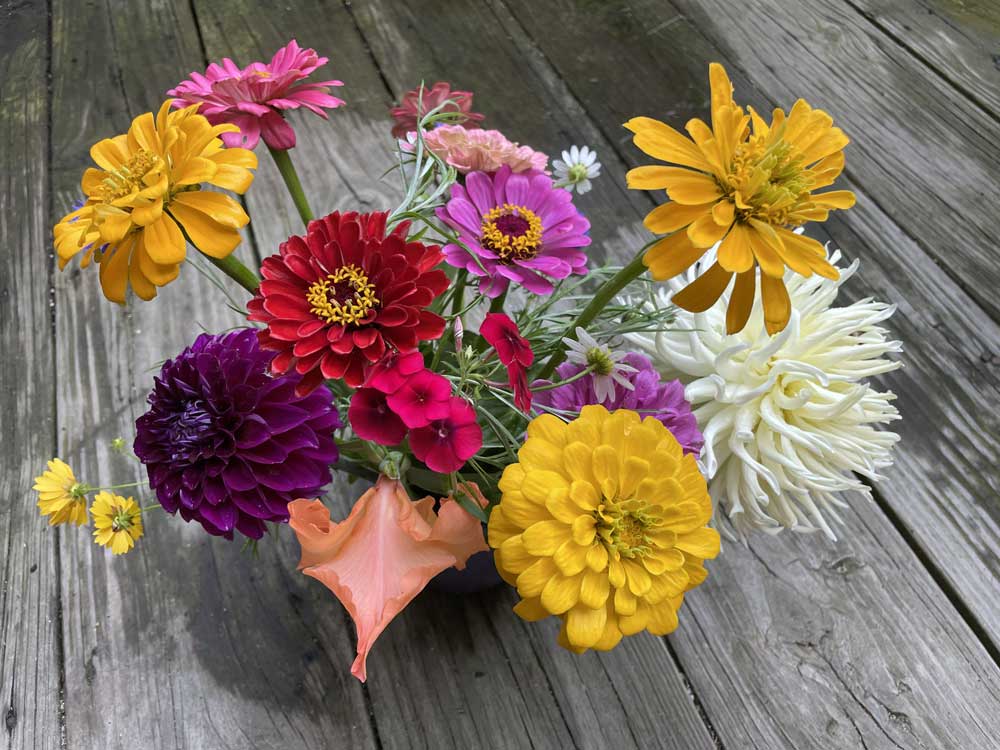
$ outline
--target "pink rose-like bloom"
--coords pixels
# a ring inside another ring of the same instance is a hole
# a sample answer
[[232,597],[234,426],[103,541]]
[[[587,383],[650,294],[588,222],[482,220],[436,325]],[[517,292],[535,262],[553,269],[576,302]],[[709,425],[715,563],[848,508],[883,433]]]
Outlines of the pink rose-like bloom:
[[470,275],[480,278],[479,290],[493,299],[503,293],[512,281],[534,294],[547,295],[554,290],[553,280],[561,280],[572,274],[587,274],[587,255],[582,249],[590,244],[589,221],[578,212],[568,191],[554,187],[551,178],[537,172],[515,174],[508,165],[492,175],[479,171],[468,173],[464,185],[454,184],[449,202],[436,210],[438,218],[457,231],[461,245],[453,243],[443,247],[444,259],[452,266],[465,269]]
[[361,387],[353,394],[348,412],[348,421],[355,434],[362,439],[388,446],[401,444],[406,435],[408,428],[388,404],[386,394],[374,388]]
[[417,130],[420,119],[427,113],[435,109],[448,100],[453,102],[438,111],[455,113],[458,126],[466,128],[479,128],[478,122],[484,120],[484,114],[471,112],[473,93],[468,91],[453,91],[447,82],[439,81],[429,88],[419,86],[403,95],[399,106],[390,109],[390,114],[396,122],[391,132],[396,139],[405,138],[406,134]]
[[443,473],[458,471],[468,459],[475,455],[482,446],[482,431],[477,423],[475,411],[462,397],[451,397],[448,402],[449,412],[446,417],[434,420],[425,426],[411,430],[409,440],[412,453],[433,471]]
[[294,147],[296,142],[295,132],[282,116],[281,111],[303,107],[326,119],[326,110],[341,106],[346,102],[329,94],[329,88],[344,85],[338,80],[298,83],[329,60],[325,57],[319,57],[314,49],[303,49],[294,40],[276,52],[269,63],[255,62],[241,69],[230,58],[224,58],[221,65],[214,63],[209,65],[204,75],[192,71],[191,77],[166,93],[174,97],[173,106],[179,108],[193,104],[201,104],[198,111],[214,125],[229,123],[240,127],[240,133],[224,133],[220,136],[226,146],[253,149],[261,138],[273,149],[284,150]]
[[[461,173],[466,174],[473,171],[492,173],[507,165],[515,174],[535,170],[542,172],[547,169],[548,155],[509,140],[498,130],[470,130],[458,125],[441,125],[423,134],[424,141],[430,151]],[[410,136],[405,149],[411,150],[415,136]]]

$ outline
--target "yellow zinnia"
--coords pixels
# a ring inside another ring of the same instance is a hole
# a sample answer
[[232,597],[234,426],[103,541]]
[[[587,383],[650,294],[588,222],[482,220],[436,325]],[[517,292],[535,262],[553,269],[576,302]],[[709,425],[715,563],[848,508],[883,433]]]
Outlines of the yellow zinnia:
[[700,584],[706,577],[703,559],[715,557],[721,548],[718,532],[706,526],[713,513],[705,482],[692,455],[685,455],[678,441],[660,421],[629,410],[607,411],[603,406],[585,406],[577,419],[567,423],[550,414],[533,419],[516,463],[506,466],[499,485],[502,497],[489,519],[489,543],[495,550],[496,567],[507,582],[516,586],[522,599],[513,610],[529,622],[557,614],[563,621],[558,643],[576,652],[593,649],[610,650],[625,636],[645,630],[664,636],[678,627],[677,613],[685,592]]
[[155,119],[149,112],[134,119],[128,133],[100,141],[92,147],[89,153],[100,169],[87,168],[80,184],[86,197],[84,204],[64,217],[53,229],[60,270],[82,251],[81,267],[87,267],[95,257],[100,267],[100,280],[106,298],[123,304],[129,284],[139,297],[146,300],[155,297],[157,288],[175,279],[186,256],[186,241],[181,226],[197,249],[214,258],[226,258],[240,242],[239,231],[250,219],[237,201],[223,194],[199,189],[204,183],[243,194],[251,184],[257,160],[253,152],[242,148],[224,148],[219,134],[239,130],[233,124],[212,125],[196,111],[198,105],[172,111],[169,100],[162,105]]
[[93,534],[96,543],[111,549],[114,555],[124,554],[133,548],[135,541],[143,535],[143,526],[140,507],[131,496],[127,498],[103,491],[96,495],[90,510],[94,517],[95,527]]
[[769,125],[750,106],[747,113],[733,101],[733,87],[722,65],[710,64],[712,128],[699,119],[692,119],[685,125],[691,139],[664,123],[647,117],[633,118],[624,125],[635,134],[634,145],[650,156],[679,166],[643,166],[629,171],[627,178],[629,189],[665,189],[670,201],[649,212],[644,225],[654,233],[670,234],[649,249],[643,259],[655,279],[662,280],[683,272],[720,240],[717,260],[707,271],[673,297],[674,304],[693,312],[703,312],[715,303],[737,273],[727,313],[727,331],[734,334],[745,326],[754,300],[758,267],[767,332],[773,334],[785,328],[790,315],[790,303],[782,278],[786,267],[806,277],[814,273],[836,281],[839,272],[827,262],[822,244],[791,230],[809,221],[826,221],[830,210],[853,207],[856,198],[851,191],[839,190],[817,194],[812,191],[831,185],[844,169],[843,149],[849,140],[826,113],[799,99],[788,113],[775,108]]
[[87,523],[86,493],[88,487],[77,481],[71,468],[60,459],[55,458],[47,462],[48,470],[36,478],[33,488],[40,495],[37,504],[42,516],[49,516],[49,525],[60,525],[66,523],[72,523],[79,526]]

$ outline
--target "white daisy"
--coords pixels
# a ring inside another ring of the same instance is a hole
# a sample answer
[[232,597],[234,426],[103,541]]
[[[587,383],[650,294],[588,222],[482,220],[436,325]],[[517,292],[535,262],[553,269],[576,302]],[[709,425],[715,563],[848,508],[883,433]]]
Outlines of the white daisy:
[[[855,474],[877,481],[881,470],[892,464],[891,450],[900,436],[876,427],[899,419],[892,392],[878,390],[865,379],[896,369],[902,363],[885,358],[887,354],[901,351],[901,342],[888,340],[886,330],[879,325],[893,314],[895,307],[866,298],[844,307],[832,307],[840,286],[859,268],[857,260],[841,272],[839,282],[789,273],[784,276],[793,309],[788,327],[772,338],[766,334],[759,299],[743,332],[725,335],[728,292],[710,310],[697,315],[679,309],[673,330],[626,336],[631,342],[648,352],[664,375],[681,377],[706,441],[702,457],[713,501],[725,509],[740,534],[756,529],[775,534],[785,528],[800,531],[820,531],[835,539],[825,515],[839,522],[836,509],[847,507],[837,493],[852,491],[871,498],[871,491]],[[694,269],[670,281],[655,306],[668,306],[670,295],[685,286],[698,272]],[[829,260],[835,264],[840,258],[839,250]],[[701,261],[710,266],[714,256]]]
[[563,151],[561,160],[554,160],[552,165],[556,179],[556,186],[563,187],[572,192],[575,188],[579,194],[583,194],[591,190],[591,180],[600,175],[601,165],[597,160],[596,152],[590,150],[587,146],[579,147],[574,145],[567,151]]
[[635,390],[627,375],[637,372],[636,368],[621,362],[628,352],[620,350],[612,350],[610,346],[601,344],[583,328],[577,326],[576,331],[577,340],[562,338],[567,347],[566,360],[591,369],[596,396],[600,404],[615,398],[615,383],[628,390]]

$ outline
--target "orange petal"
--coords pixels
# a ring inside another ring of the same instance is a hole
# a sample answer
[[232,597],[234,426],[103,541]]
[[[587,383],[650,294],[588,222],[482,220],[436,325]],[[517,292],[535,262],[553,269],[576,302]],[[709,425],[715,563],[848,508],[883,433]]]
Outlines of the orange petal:
[[782,256],[789,268],[807,277],[814,272],[824,277],[833,280],[839,279],[839,271],[826,260],[826,253],[821,243],[814,239],[782,228],[778,230],[778,234],[782,241],[783,249]]
[[723,196],[715,179],[708,175],[683,168],[667,168],[673,170],[668,176],[667,192],[671,200],[688,205],[708,203],[716,201]]
[[672,202],[668,202],[654,208],[644,219],[644,224],[649,231],[658,234],[665,234],[673,232],[685,227],[705,213],[712,210],[712,203],[689,205]]
[[623,125],[635,134],[634,141],[635,145],[648,155],[660,160],[690,167],[707,172],[709,167],[700,150],[692,141],[676,130],[663,122],[647,117],[635,117]]
[[668,177],[675,168],[655,165],[637,167],[630,170],[626,175],[628,189],[650,190],[665,189],[669,181]]
[[302,547],[301,571],[325,584],[348,610],[355,624],[358,636],[357,653],[351,672],[363,683],[366,679],[366,658],[376,639],[393,618],[422,590],[433,576],[449,567],[464,565],[470,554],[487,549],[479,522],[449,499],[444,501],[436,518],[427,501],[411,502],[399,481],[383,477],[357,501],[346,521],[331,524],[328,510],[318,501],[297,500],[289,504],[290,523]]
[[726,270],[739,273],[745,272],[753,268],[754,258],[750,243],[750,236],[753,231],[744,224],[736,223],[720,245],[718,255],[718,261]]
[[856,196],[852,191],[844,190],[838,190],[820,194],[813,194],[811,197],[812,202],[819,206],[832,209],[848,209],[855,205],[856,201]]
[[781,241],[771,226],[763,222],[751,218],[750,223],[752,227],[748,233],[751,249],[758,263],[765,274],[779,279],[783,276],[785,268],[779,250]]
[[169,212],[183,227],[191,241],[197,249],[209,256],[217,258],[223,258],[229,255],[241,241],[239,232],[217,221],[212,217],[201,211],[175,199],[169,208]]
[[125,304],[128,278],[129,263],[134,237],[130,237],[122,242],[108,247],[101,259],[99,275],[103,293],[108,300],[121,304]]
[[168,265],[177,264],[183,261],[186,256],[186,242],[179,228],[173,219],[164,212],[159,219],[143,229],[143,236],[144,248],[152,261],[158,264]]
[[664,280],[673,277],[686,270],[705,253],[705,249],[697,247],[692,243],[686,232],[678,231],[654,244],[647,251],[643,259],[644,264],[648,267],[655,280]]
[[766,329],[769,335],[773,335],[783,330],[787,324],[790,317],[791,307],[789,296],[782,279],[761,274],[761,289]]
[[678,306],[691,312],[703,312],[711,307],[718,299],[725,290],[731,279],[733,274],[723,268],[719,263],[715,263],[708,270],[679,292],[673,295],[672,302]]
[[738,274],[730,297],[726,318],[727,334],[733,334],[739,332],[745,327],[751,311],[755,295],[757,273],[755,268],[751,267],[751,269]]

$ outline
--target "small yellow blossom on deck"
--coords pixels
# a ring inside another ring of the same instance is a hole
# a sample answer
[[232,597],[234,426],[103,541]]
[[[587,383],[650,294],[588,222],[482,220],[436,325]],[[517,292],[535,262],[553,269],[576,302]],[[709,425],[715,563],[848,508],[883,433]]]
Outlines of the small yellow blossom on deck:
[[37,504],[42,516],[48,516],[50,525],[59,525],[69,523],[84,525],[88,522],[86,493],[87,486],[77,481],[71,468],[58,457],[48,461],[48,470],[36,478],[33,488],[40,495]]
[[93,533],[96,543],[111,549],[115,555],[124,554],[132,549],[136,540],[143,535],[143,526],[140,507],[132,497],[125,497],[102,491],[96,495],[91,511],[94,517],[95,529]]

